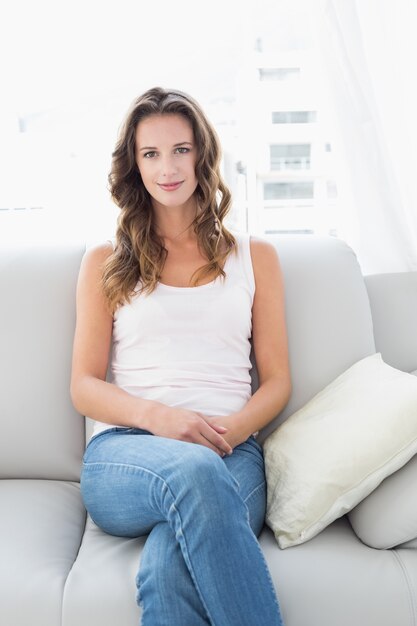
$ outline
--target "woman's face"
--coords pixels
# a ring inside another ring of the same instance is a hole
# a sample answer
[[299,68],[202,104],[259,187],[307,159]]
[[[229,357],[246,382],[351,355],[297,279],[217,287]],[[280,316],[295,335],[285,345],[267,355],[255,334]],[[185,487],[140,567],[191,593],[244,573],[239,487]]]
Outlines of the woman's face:
[[191,124],[186,118],[178,114],[150,115],[138,123],[136,130],[136,161],[145,187],[153,199],[154,207],[159,205],[173,207],[189,205],[195,208],[194,193],[198,183],[195,173],[197,150],[195,143]]

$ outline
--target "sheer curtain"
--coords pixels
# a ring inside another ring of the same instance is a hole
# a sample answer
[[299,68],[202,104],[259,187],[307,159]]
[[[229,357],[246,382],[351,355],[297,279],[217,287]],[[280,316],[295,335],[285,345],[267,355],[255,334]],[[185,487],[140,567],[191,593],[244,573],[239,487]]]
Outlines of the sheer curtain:
[[314,7],[311,17],[324,77],[328,114],[332,115],[335,134],[335,149],[339,158],[339,196],[341,200],[341,211],[339,235],[351,244],[365,273],[417,270],[417,73],[415,69],[417,54],[417,39],[414,34],[417,17],[417,0],[320,0]]

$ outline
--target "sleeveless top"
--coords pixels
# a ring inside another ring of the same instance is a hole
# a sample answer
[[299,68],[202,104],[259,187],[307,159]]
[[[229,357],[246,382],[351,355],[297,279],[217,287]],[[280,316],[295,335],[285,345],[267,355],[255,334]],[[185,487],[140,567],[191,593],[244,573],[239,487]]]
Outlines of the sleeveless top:
[[[158,401],[172,407],[186,408],[210,416],[227,415],[242,409],[251,396],[250,360],[252,321],[252,307],[255,289],[255,283],[250,251],[250,239],[247,233],[233,233],[238,246],[227,257],[224,268],[227,277],[218,277],[210,283],[195,287],[176,287],[159,283],[151,294],[136,293],[129,303],[118,308],[114,315],[112,348],[107,379],[133,396]],[[93,435],[113,427],[109,424],[95,421]]]

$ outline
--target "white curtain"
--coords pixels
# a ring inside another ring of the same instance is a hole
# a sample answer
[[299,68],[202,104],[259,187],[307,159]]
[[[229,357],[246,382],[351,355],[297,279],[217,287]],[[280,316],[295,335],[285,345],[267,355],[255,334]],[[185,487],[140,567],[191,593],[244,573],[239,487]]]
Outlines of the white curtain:
[[417,270],[417,74],[415,63],[417,56],[417,38],[415,32],[417,20],[417,0],[320,0],[314,4],[311,17],[325,83],[328,114],[333,115],[335,138],[335,154],[339,159],[338,191],[341,202],[341,209],[339,235],[350,243],[356,252],[364,273],[372,273]]

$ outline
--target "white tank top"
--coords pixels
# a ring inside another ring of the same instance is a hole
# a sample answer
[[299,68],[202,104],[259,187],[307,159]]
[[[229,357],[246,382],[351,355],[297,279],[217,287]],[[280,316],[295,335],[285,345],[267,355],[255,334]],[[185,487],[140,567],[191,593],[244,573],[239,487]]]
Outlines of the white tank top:
[[[113,341],[108,380],[134,396],[158,401],[172,407],[181,407],[212,416],[227,415],[242,409],[251,396],[250,358],[252,322],[252,308],[255,284],[250,252],[249,234],[234,233],[238,248],[227,257],[224,268],[226,275],[204,285],[187,288],[170,286],[160,283],[151,294],[138,294],[132,297],[131,302],[120,307],[115,313],[113,325]],[[113,426],[106,423],[95,422],[93,436]]]

